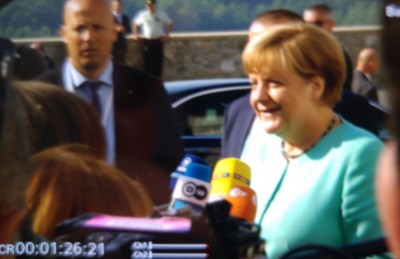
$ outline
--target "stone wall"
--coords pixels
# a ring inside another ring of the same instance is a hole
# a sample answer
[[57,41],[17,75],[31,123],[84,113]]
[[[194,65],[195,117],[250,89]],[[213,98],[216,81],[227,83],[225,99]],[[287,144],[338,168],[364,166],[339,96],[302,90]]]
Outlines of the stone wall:
[[[245,31],[240,32],[189,33],[178,33],[172,34],[171,40],[165,44],[164,77],[165,80],[179,80],[188,79],[245,77],[241,64],[240,56],[246,42],[247,36]],[[367,46],[373,47],[380,51],[379,40],[380,27],[344,27],[335,29],[335,35],[348,52],[354,64],[359,50]],[[45,39],[41,38],[39,39],[13,39],[18,45],[38,41],[43,43],[48,55],[54,58],[57,64],[60,64],[64,58],[66,52],[63,43],[60,38],[51,38]],[[130,65],[140,68],[142,67],[142,63],[139,52],[139,44],[128,37],[129,45],[129,50],[126,62]]]

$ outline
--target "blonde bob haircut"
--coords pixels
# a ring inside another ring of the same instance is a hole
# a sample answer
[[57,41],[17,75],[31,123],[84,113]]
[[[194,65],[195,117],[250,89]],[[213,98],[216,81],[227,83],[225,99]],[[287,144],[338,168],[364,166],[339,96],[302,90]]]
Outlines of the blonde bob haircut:
[[345,65],[342,48],[334,37],[321,29],[313,25],[303,24],[291,24],[289,25],[279,25],[275,26],[266,32],[259,35],[249,42],[246,46],[242,54],[243,67],[247,73],[261,73],[267,69],[274,69],[274,64],[281,64],[284,69],[290,69],[294,71],[304,78],[310,80],[316,76],[323,78],[325,81],[325,86],[321,101],[332,107],[333,105],[340,100],[342,92],[342,87],[345,77]]

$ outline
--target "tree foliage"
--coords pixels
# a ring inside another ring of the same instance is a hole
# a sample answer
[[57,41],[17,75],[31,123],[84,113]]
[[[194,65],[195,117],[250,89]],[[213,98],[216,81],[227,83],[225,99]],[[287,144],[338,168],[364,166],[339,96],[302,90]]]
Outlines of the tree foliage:
[[[265,10],[279,8],[285,8],[297,12],[301,14],[306,7],[312,4],[322,2],[318,0],[158,0],[158,8],[168,13],[175,25],[175,32],[212,31],[235,30],[246,30],[253,17]],[[58,35],[58,30],[62,17],[63,0],[15,0],[0,10],[0,35],[4,37],[16,38],[39,37],[54,37]],[[326,2],[333,8],[337,26],[366,25],[376,25],[380,23],[380,0],[331,0]],[[139,10],[144,9],[144,1],[140,0],[124,0],[124,13],[133,18]]]

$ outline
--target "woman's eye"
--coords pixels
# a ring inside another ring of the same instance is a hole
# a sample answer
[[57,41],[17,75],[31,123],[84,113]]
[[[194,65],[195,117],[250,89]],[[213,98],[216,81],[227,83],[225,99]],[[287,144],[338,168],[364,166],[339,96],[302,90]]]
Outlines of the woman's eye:
[[274,87],[276,87],[281,85],[283,84],[279,81],[273,80],[271,80],[268,82],[269,86]]
[[257,87],[258,83],[258,81],[252,81],[250,82],[251,88],[253,88]]

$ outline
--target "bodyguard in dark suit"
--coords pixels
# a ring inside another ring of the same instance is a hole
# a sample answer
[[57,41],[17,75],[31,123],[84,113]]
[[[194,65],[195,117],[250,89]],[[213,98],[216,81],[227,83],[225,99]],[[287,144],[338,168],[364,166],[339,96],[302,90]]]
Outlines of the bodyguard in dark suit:
[[358,70],[354,70],[352,84],[352,90],[353,92],[361,95],[369,99],[371,99],[375,101],[378,101],[378,97],[377,90],[374,86],[371,81],[366,74]]
[[112,9],[114,17],[114,20],[116,24],[118,33],[117,35],[117,39],[114,43],[112,53],[113,59],[122,63],[125,63],[126,54],[128,50],[128,46],[126,38],[126,35],[132,32],[130,24],[130,18],[126,15],[122,13],[122,0],[113,0],[112,5]]
[[357,61],[357,65],[355,69],[353,74],[353,78],[351,88],[352,91],[365,97],[373,100],[378,101],[378,95],[376,87],[372,84],[371,80],[373,75],[377,72],[378,68],[378,54],[374,49],[370,48],[365,48],[360,51]]
[[155,204],[167,203],[171,197],[168,189],[169,173],[175,169],[181,158],[183,151],[179,135],[172,118],[172,109],[161,80],[143,72],[111,60],[111,51],[113,43],[116,38],[116,32],[110,6],[107,0],[67,0],[64,10],[64,23],[60,31],[68,51],[68,57],[60,70],[55,70],[45,75],[40,79],[61,85],[67,90],[76,93],[98,108],[100,117],[104,126],[107,140],[107,160],[129,175],[141,181],[148,190]]
[[221,158],[229,157],[233,157],[240,158],[246,140],[252,125],[255,117],[255,113],[250,105],[249,100],[250,96],[248,95],[239,98],[230,104],[228,108],[225,110],[224,121],[224,132],[222,137],[221,150]]
[[[323,3],[316,3],[306,8],[303,13],[303,18],[305,22],[313,24],[330,33],[333,33],[333,29],[335,25],[335,19],[334,21],[333,11],[330,6]],[[343,84],[343,88],[347,90],[351,90],[353,64],[349,55],[346,50],[342,47],[346,66],[346,76],[345,81]]]

